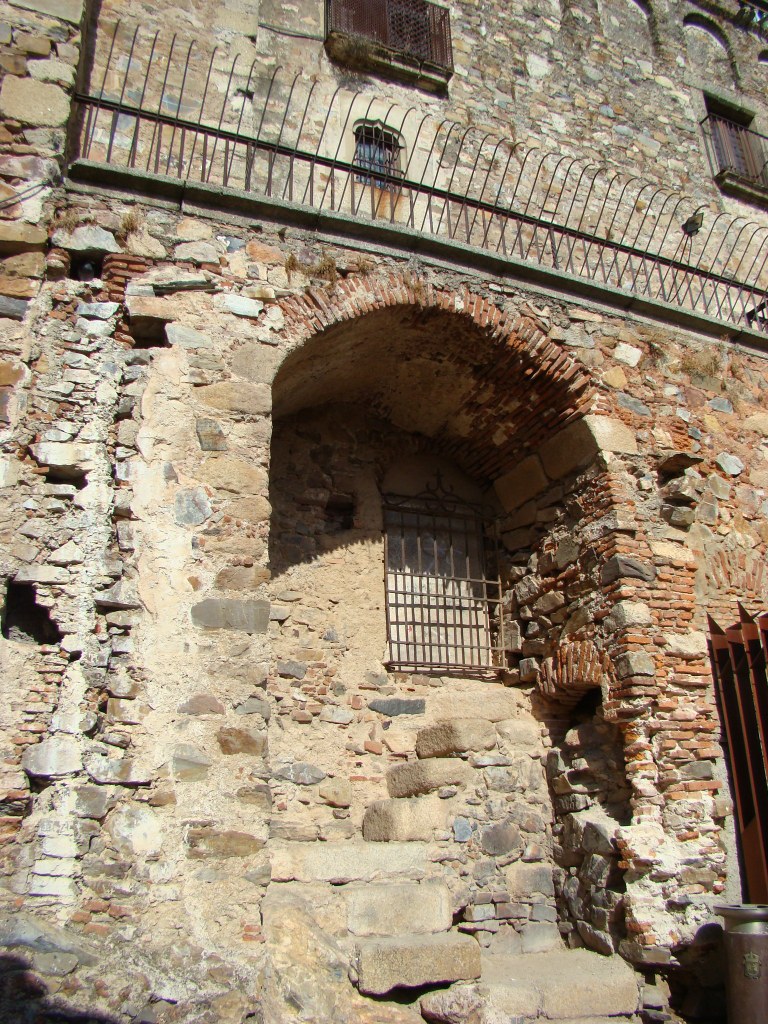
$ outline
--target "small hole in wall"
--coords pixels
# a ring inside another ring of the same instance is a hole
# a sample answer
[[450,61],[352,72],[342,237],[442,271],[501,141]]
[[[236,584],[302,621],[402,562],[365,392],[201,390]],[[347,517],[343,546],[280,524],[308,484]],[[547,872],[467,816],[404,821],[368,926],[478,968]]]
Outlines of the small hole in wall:
[[46,482],[50,484],[67,484],[75,487],[76,490],[81,490],[85,488],[87,484],[87,474],[83,469],[64,467],[47,467],[45,477]]
[[68,276],[72,279],[84,282],[88,282],[101,277],[103,257],[92,255],[80,255],[72,254]]
[[9,581],[7,585],[5,608],[2,619],[2,635],[7,639],[22,643],[55,644],[61,640],[61,634],[57,626],[50,617],[48,609],[37,604],[35,590],[31,584]]
[[349,495],[334,494],[329,497],[325,507],[325,513],[326,533],[334,534],[349,530],[354,528],[355,503],[353,497]]
[[132,323],[129,327],[129,331],[132,341],[132,349],[137,350],[147,350],[161,348],[169,348],[170,345],[165,335],[165,321],[149,321],[145,323],[139,322]]

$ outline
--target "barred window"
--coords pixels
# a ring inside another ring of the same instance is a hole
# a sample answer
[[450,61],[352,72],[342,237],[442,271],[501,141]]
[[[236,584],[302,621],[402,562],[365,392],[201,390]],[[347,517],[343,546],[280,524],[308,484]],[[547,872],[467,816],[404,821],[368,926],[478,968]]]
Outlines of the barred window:
[[423,668],[450,670],[494,671],[502,666],[503,641],[501,636],[500,581],[491,564],[494,552],[488,550],[488,531],[481,510],[459,501],[438,498],[434,492],[413,497],[387,496],[384,502],[386,604],[390,667],[408,670]]
[[400,165],[400,152],[402,148],[397,133],[387,128],[379,122],[361,124],[355,128],[355,145],[354,166],[359,169],[355,179],[362,183],[375,186],[381,189],[393,189],[396,179],[401,176]]
[[728,174],[763,189],[768,188],[768,159],[765,147],[766,139],[754,131],[752,115],[748,112],[726,104],[705,95],[709,136],[711,143],[715,174]]

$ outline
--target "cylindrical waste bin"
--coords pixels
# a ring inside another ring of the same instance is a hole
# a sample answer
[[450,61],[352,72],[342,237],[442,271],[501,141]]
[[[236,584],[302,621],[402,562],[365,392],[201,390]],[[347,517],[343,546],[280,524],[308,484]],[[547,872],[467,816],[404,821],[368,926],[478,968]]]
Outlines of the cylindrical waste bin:
[[768,904],[735,904],[714,907],[716,913],[725,919],[725,941],[727,964],[727,976],[728,1024],[755,1024],[768,1021]]

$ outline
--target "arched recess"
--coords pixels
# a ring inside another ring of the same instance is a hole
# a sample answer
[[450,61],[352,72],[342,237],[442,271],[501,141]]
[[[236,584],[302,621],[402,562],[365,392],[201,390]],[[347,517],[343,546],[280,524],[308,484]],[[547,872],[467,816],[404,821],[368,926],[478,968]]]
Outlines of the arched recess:
[[[408,495],[441,490],[452,505],[473,487],[481,498],[479,517],[499,519],[508,562],[527,558],[513,524],[518,508],[552,483],[535,452],[589,412],[600,401],[586,369],[546,337],[534,319],[509,315],[479,296],[438,289],[409,278],[343,281],[332,294],[316,292],[283,304],[292,346],[273,383],[274,438],[272,448],[270,557],[273,574],[295,577],[294,567],[323,558],[344,558],[359,581],[367,578],[369,588],[381,589],[382,505],[398,462],[421,465],[421,476],[411,474]],[[382,659],[383,624],[374,622],[382,604],[378,594],[356,632],[368,638],[367,663]],[[345,661],[360,666],[362,658],[348,652]],[[499,621],[499,601],[487,613]]]
[[739,70],[730,42],[717,23],[699,13],[687,13],[683,20],[686,49],[694,71],[702,81],[728,88],[741,86]]
[[[626,656],[625,635],[646,632],[652,650],[651,624],[632,616],[633,607],[613,608],[632,586],[652,587],[653,569],[637,555],[649,550],[624,485],[624,462],[638,455],[634,433],[612,415],[604,392],[596,388],[587,369],[551,339],[537,319],[504,310],[479,294],[436,287],[411,276],[368,276],[341,281],[331,292],[318,290],[282,302],[289,350],[273,383],[274,426],[270,486],[273,514],[270,548],[275,594],[312,596],[319,621],[330,609],[335,624],[319,638],[311,635],[313,612],[302,611],[276,639],[276,653],[288,666],[296,644],[309,651],[326,644],[318,661],[323,682],[343,692],[357,681],[401,698],[409,694],[410,675],[387,671],[381,498],[389,480],[408,479],[397,491],[446,484],[452,493],[483,501],[499,518],[506,682],[522,684],[530,710],[563,741],[574,713],[591,719],[595,737],[606,736],[606,757],[618,774],[624,811],[605,823],[607,830],[653,808],[647,793],[625,769],[622,746],[626,726],[647,708],[652,684],[646,665]],[[604,915],[575,917],[592,948],[614,949],[622,934],[618,901],[610,929],[597,926]],[[577,828],[566,800],[561,813],[561,827]],[[388,742],[375,726],[358,744]],[[585,753],[577,742],[571,753],[578,759]],[[593,688],[604,698],[588,705]]]

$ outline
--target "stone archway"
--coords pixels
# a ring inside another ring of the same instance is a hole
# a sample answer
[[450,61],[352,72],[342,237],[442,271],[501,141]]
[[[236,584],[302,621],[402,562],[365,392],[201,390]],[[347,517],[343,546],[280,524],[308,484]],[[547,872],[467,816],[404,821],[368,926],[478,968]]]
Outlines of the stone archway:
[[[270,746],[274,756],[289,760],[291,746],[312,751],[335,781],[355,767],[332,829],[319,838],[373,836],[378,842],[443,844],[458,865],[447,889],[463,928],[492,943],[499,931],[545,944],[557,937],[549,808],[528,833],[538,813],[523,809],[526,793],[543,800],[542,739],[558,716],[557,703],[535,696],[537,682],[557,677],[567,689],[568,648],[594,649],[601,678],[580,687],[603,686],[605,715],[626,725],[644,713],[654,671],[649,609],[628,597],[634,585],[651,589],[655,570],[623,476],[638,451],[633,433],[611,413],[585,367],[548,338],[533,316],[508,315],[483,297],[393,277],[346,279],[331,292],[317,291],[282,302],[288,352],[273,382],[272,506],[280,513],[282,498],[275,490],[312,469],[313,494],[301,551],[279,568],[292,571],[274,582],[297,594],[326,575],[337,592],[320,594],[317,623],[323,622],[322,600],[338,612],[347,590],[361,609],[360,579],[381,577],[380,522],[375,513],[387,447],[456,467],[500,506],[506,565],[504,609],[510,639],[505,681],[493,694],[469,679],[437,682],[349,659],[349,633],[326,630],[347,651],[321,654],[298,666],[302,686],[290,681],[292,639],[301,639],[305,653],[313,615],[305,616],[297,637],[274,637],[290,722]],[[487,916],[479,909],[494,886],[514,889],[519,916]],[[316,719],[345,737],[334,756],[301,732]],[[287,790],[282,803],[295,817],[282,834],[302,838],[296,794]],[[633,804],[643,807],[645,776],[629,773]],[[378,609],[367,607],[365,631],[384,630],[380,596]],[[464,799],[474,784],[487,795],[474,804]],[[488,818],[472,810],[486,799],[494,809]],[[613,941],[600,935],[593,944],[607,952]],[[356,452],[358,477],[349,470],[350,451]],[[484,864],[478,875],[466,864]],[[347,464],[330,467],[344,453]],[[339,668],[347,658],[354,672]]]

